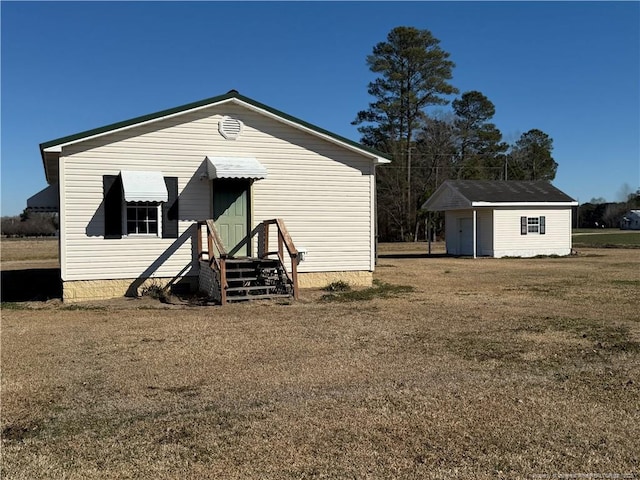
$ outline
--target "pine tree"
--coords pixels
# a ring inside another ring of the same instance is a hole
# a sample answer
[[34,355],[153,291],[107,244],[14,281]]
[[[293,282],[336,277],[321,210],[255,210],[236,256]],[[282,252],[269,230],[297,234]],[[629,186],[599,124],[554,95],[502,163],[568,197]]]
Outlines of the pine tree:
[[416,214],[420,197],[414,193],[420,190],[412,179],[411,163],[415,148],[415,134],[426,121],[426,107],[449,104],[446,96],[457,93],[457,89],[449,83],[454,65],[449,56],[439,45],[440,41],[427,30],[420,30],[413,27],[396,27],[388,35],[386,41],[378,43],[367,58],[369,69],[379,76],[368,86],[368,93],[375,98],[367,110],[360,111],[353,123],[362,135],[362,143],[392,155],[393,163],[387,168],[381,167],[378,172],[378,214],[381,234],[389,238],[404,239],[412,232],[417,220]]

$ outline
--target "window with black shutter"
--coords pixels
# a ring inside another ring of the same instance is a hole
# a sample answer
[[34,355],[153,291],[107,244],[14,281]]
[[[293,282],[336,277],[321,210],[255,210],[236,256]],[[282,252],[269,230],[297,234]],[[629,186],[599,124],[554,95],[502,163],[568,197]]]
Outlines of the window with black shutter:
[[120,175],[103,175],[104,203],[104,239],[122,238],[122,236],[147,236],[167,238],[178,238],[178,177],[164,177],[164,181],[167,191],[167,202],[125,201],[123,193],[122,179]]
[[103,175],[104,214],[104,238],[122,238],[122,210],[123,200],[121,179],[119,175]]
[[521,216],[521,235],[536,234],[544,235],[546,231],[546,220],[545,216],[535,217],[531,217]]
[[167,188],[168,196],[168,201],[162,204],[162,234],[163,238],[178,238],[178,177],[163,177]]

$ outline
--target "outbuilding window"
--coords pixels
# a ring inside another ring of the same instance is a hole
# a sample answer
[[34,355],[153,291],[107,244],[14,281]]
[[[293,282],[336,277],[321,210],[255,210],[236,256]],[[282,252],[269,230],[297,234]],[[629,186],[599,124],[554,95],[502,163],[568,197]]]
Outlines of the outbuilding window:
[[521,216],[521,235],[534,234],[544,235],[546,232],[546,220],[545,216],[531,217]]
[[178,177],[164,177],[158,172],[162,188],[162,193],[158,185],[153,186],[150,182],[139,182],[138,185],[143,185],[147,190],[132,189],[130,182],[126,190],[124,184],[133,177],[126,172],[122,172],[118,175],[103,175],[104,209],[104,239],[122,238],[122,236],[135,235],[155,236],[165,238],[178,238]]

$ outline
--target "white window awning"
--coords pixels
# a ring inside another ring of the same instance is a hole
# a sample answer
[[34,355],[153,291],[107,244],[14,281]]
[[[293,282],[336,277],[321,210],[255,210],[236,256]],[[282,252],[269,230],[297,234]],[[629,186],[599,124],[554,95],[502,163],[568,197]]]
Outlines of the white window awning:
[[245,158],[233,157],[221,157],[207,156],[207,171],[210,179],[231,178],[263,179],[267,178],[267,168],[256,159],[249,157]]
[[162,172],[154,171],[121,171],[122,184],[123,188],[124,198],[126,202],[164,202],[168,201],[168,195],[166,186]]
[[58,183],[50,185],[27,199],[27,208],[33,212],[50,213],[54,213],[59,211],[59,192]]

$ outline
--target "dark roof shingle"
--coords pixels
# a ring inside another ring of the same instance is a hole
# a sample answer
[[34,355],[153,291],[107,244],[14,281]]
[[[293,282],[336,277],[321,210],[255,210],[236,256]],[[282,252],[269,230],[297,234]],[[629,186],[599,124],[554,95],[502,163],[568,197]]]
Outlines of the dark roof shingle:
[[472,202],[571,202],[575,200],[546,181],[509,181],[475,180],[449,180],[444,183],[456,191]]

